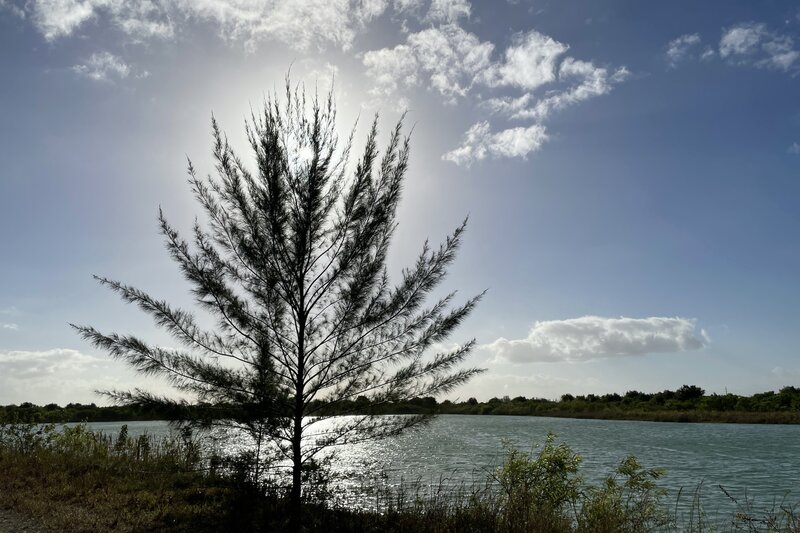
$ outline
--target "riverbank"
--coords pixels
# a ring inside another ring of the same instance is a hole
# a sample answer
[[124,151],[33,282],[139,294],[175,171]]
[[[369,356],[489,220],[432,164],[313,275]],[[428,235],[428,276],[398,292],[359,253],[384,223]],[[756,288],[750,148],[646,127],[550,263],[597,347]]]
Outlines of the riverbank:
[[[388,409],[381,409],[380,415],[396,415],[419,414],[480,416],[484,415],[544,417],[601,420],[689,423],[756,424],[778,424],[795,425],[800,424],[800,411],[773,411],[759,412],[743,411],[683,410],[624,410],[609,408],[603,408],[591,410],[531,409],[503,405],[487,407],[484,403],[472,408],[459,406],[455,407],[442,406],[435,408],[424,408],[410,404]],[[150,414],[127,418],[121,414],[117,416],[94,416],[87,414],[81,418],[77,417],[51,417],[44,420],[34,417],[34,419],[7,419],[6,423],[10,423],[18,420],[23,423],[53,423],[58,424],[71,423],[124,422],[136,421],[141,422],[169,420],[167,416],[159,413]],[[355,415],[373,413],[369,410],[356,411],[348,412]]]
[[[315,403],[311,407],[321,414],[331,415],[344,414],[438,414],[532,416],[606,420],[624,420],[666,422],[686,422],[758,424],[800,424],[800,387],[785,387],[776,392],[770,391],[749,396],[706,394],[700,387],[684,386],[675,391],[666,390],[654,394],[630,391],[623,395],[615,394],[575,396],[566,393],[559,400],[519,397],[492,398],[482,403],[474,398],[455,402],[447,400],[440,402],[431,397],[416,398],[400,403],[373,404],[363,397],[330,406]],[[24,403],[20,405],[0,406],[0,422],[15,423],[38,423],[117,422],[169,420],[176,414],[133,406],[106,406],[71,404],[63,407],[53,404],[42,406]],[[190,419],[198,419],[192,412],[201,406],[186,406],[183,415]],[[224,412],[224,406],[216,406],[214,411]]]
[[[191,440],[158,440],[148,437],[130,438],[124,429],[116,438],[88,432],[81,425],[58,432],[16,427],[7,430],[0,446],[0,508],[13,509],[18,524],[37,524],[55,531],[78,532],[103,531],[290,531],[288,505],[281,488],[254,483],[235,461],[227,465],[201,460]],[[579,474],[580,457],[567,446],[550,438],[535,456],[511,450],[504,464],[493,475],[498,491],[481,485],[426,497],[401,491],[382,494],[382,508],[369,510],[346,509],[317,496],[325,493],[324,482],[307,482],[303,517],[304,531],[349,532],[539,532],[570,533],[606,530],[648,531],[671,523],[667,506],[659,506],[658,471],[645,469],[630,457],[621,464],[613,482],[605,487],[585,487]]]
[[506,410],[501,408],[489,411],[479,412],[440,411],[436,414],[488,415],[509,416],[530,416],[598,420],[620,420],[654,422],[703,423],[758,424],[800,424],[800,412],[742,412],[720,411],[626,411],[613,409],[577,411],[549,410],[530,413],[521,413],[514,409]]
[[[159,439],[149,436],[130,436],[124,428],[116,437],[91,432],[81,425],[55,431],[39,426],[0,426],[0,509],[11,509],[30,524],[56,531],[288,531],[289,516],[284,487],[254,482],[247,456],[226,458],[202,456],[200,448],[187,434]],[[307,482],[304,515],[305,531],[351,532],[526,532],[583,533],[597,531],[715,531],[706,518],[701,499],[687,494],[679,507],[674,494],[667,496],[661,484],[662,471],[644,467],[633,457],[623,458],[601,483],[587,484],[581,472],[581,457],[566,444],[551,437],[540,447],[529,454],[508,448],[500,466],[487,472],[487,481],[455,488],[442,486],[432,492],[420,492],[412,486],[367,490],[363,495],[376,505],[366,509],[344,508],[331,499],[325,477]],[[782,504],[765,513],[754,513],[738,503],[726,521],[731,531],[799,531],[800,519],[795,507]]]

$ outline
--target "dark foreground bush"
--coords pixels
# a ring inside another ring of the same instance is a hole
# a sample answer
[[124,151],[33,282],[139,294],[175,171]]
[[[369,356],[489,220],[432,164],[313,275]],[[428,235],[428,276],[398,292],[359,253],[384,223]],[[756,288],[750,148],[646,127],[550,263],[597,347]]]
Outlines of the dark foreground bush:
[[[187,433],[164,439],[129,436],[125,427],[116,438],[87,431],[84,426],[57,429],[52,426],[0,425],[0,508],[9,508],[37,519],[44,526],[56,531],[283,531],[289,528],[289,503],[279,487],[254,483],[246,459],[202,456],[200,447]],[[757,518],[746,502],[734,502],[737,511],[722,526],[709,524],[700,505],[699,490],[689,510],[680,515],[665,502],[665,491],[656,484],[664,472],[642,467],[634,457],[628,457],[598,486],[587,486],[580,474],[581,457],[551,435],[540,449],[530,454],[509,448],[502,466],[489,474],[485,483],[425,491],[420,486],[374,487],[363,496],[371,502],[361,510],[335,503],[323,477],[309,476],[316,485],[304,507],[304,529],[308,531],[343,532],[550,532],[745,531],[800,531],[796,509],[778,505],[775,511]]]

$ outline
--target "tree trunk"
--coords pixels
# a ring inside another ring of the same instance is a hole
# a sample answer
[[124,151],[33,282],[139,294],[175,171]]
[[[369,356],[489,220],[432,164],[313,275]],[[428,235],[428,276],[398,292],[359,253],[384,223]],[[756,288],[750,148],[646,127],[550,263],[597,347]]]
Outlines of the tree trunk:
[[[305,318],[301,311],[298,335],[298,364],[296,380],[294,415],[294,425],[292,439],[292,455],[293,463],[292,474],[291,509],[292,528],[296,533],[302,531],[302,507],[301,503],[302,491],[302,481],[301,477],[302,463],[302,441],[304,405],[304,373],[305,353],[304,346]],[[300,284],[302,294],[302,280]]]
[[301,470],[302,466],[301,455],[302,421],[302,417],[298,412],[294,419],[294,431],[292,440],[293,456],[291,498],[290,496],[292,530],[298,532],[302,531],[302,508],[301,503],[302,489]]

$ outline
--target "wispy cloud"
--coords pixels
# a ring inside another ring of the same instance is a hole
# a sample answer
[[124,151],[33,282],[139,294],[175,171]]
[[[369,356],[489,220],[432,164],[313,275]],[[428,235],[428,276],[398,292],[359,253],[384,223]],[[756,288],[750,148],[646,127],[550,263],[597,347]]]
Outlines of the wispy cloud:
[[154,38],[165,39],[173,38],[175,31],[173,20],[167,9],[150,0],[120,2],[110,4],[110,13],[113,23],[134,40],[145,40]]
[[719,56],[731,63],[778,70],[786,72],[795,71],[800,61],[800,51],[795,49],[794,41],[791,36],[770,30],[764,23],[747,22],[738,24],[724,30],[719,45]]
[[581,318],[536,322],[525,339],[511,340],[500,338],[492,343],[481,346],[481,349],[493,355],[495,360],[516,363],[545,362],[578,362],[618,356],[638,356],[655,353],[670,353],[701,349],[711,341],[703,330],[696,332],[694,320],[680,317],[610,318],[595,316],[585,316]]
[[701,40],[699,33],[681,35],[669,42],[666,48],[665,56],[669,66],[674,67],[692,55],[695,50],[700,46]]
[[481,74],[488,86],[507,86],[514,87],[524,90],[533,90],[556,80],[557,74],[556,68],[558,60],[570,47],[536,31],[530,31],[526,33],[520,33],[513,36],[511,45],[505,51],[503,61],[491,65]]
[[665,56],[669,65],[673,68],[690,59],[710,60],[717,57],[734,66],[744,66],[782,71],[796,75],[800,69],[800,50],[796,49],[794,39],[790,34],[772,30],[765,23],[743,22],[724,29],[716,50],[710,46],[705,46],[700,53],[702,39],[698,33],[683,35],[667,43]]
[[374,85],[370,92],[375,96],[387,97],[400,90],[416,86],[423,83],[443,97],[447,103],[455,103],[459,97],[464,97],[477,80],[478,76],[491,65],[491,55],[494,47],[491,43],[481,42],[479,38],[454,24],[447,24],[439,27],[429,28],[409,35],[405,43],[394,47],[365,52],[363,59],[367,75],[373,79]]
[[106,24],[117,29],[135,41],[156,38],[172,38],[175,32],[173,21],[170,15],[170,2],[155,0],[132,0],[120,1],[98,0],[30,0],[24,5],[35,27],[46,40],[52,41],[69,36],[91,23]]
[[[17,317],[20,313],[16,307],[12,306],[10,307],[0,308],[0,316],[11,317]],[[16,331],[19,329],[19,325],[15,322],[0,322],[0,329],[8,331]]]
[[462,401],[472,396],[486,400],[490,399],[488,395],[514,397],[518,396],[557,399],[566,391],[573,393],[583,394],[589,392],[608,391],[612,386],[606,381],[591,377],[582,378],[574,376],[568,378],[538,373],[529,375],[506,373],[496,373],[492,370],[476,377],[458,389],[458,397]]
[[[109,389],[144,385],[145,381],[128,371],[123,364],[105,357],[95,357],[74,349],[62,348],[33,351],[35,350],[0,351],[0,404],[28,401],[43,404],[50,402],[66,403],[79,401],[88,402],[98,400],[94,391],[100,389]],[[155,388],[159,389],[159,384],[155,384]]]
[[788,369],[780,366],[776,366],[771,370],[771,374],[776,378],[792,382],[796,382],[800,377],[800,368],[792,368]]
[[359,2],[347,0],[281,0],[272,2],[221,0],[171,0],[170,4],[182,14],[191,18],[199,18],[216,24],[222,37],[227,39],[242,40],[249,49],[254,50],[260,42],[267,40],[278,40],[297,50],[323,49],[330,45],[346,50],[350,48],[357,33],[366,24],[384,12],[387,6],[387,1],[374,1]]
[[425,19],[428,21],[436,23],[448,23],[455,22],[462,18],[469,18],[471,11],[471,4],[466,0],[432,0],[431,4]]
[[70,69],[78,75],[95,81],[110,82],[127,78],[131,73],[133,69],[119,57],[106,51],[93,54],[82,63],[75,65]]
[[[450,105],[472,96],[477,106],[502,119],[528,121],[527,125],[493,129],[487,119],[476,123],[465,132],[461,145],[445,154],[444,159],[465,166],[488,157],[525,157],[539,150],[549,137],[544,122],[552,113],[611,91],[614,85],[625,80],[631,74],[624,66],[611,70],[566,55],[569,46],[539,32],[531,31],[514,35],[510,44],[499,58],[493,58],[496,46],[452,22],[409,34],[405,42],[394,47],[370,51],[364,54],[363,62],[373,82],[372,95],[381,98],[391,96],[395,99],[410,87],[424,86],[437,93]],[[509,90],[517,94],[508,97]]]
[[26,13],[24,9],[12,3],[12,0],[0,0],[0,11],[5,10],[10,12],[14,15],[22,19],[26,19]]
[[788,151],[788,153],[796,155],[800,155],[800,143],[796,142],[793,142],[789,147],[787,151]]
[[[176,33],[176,25],[189,21],[197,20],[213,24],[224,39],[242,41],[248,49],[255,49],[260,42],[267,40],[278,40],[297,50],[321,49],[331,45],[344,49],[349,49],[356,34],[368,23],[387,9],[389,0],[124,0],[30,0],[25,5],[37,30],[49,41],[69,36],[92,23],[110,25],[134,40],[157,38],[172,38]],[[458,17],[463,10],[462,1],[440,1],[438,11],[442,17]]]
[[560,64],[558,71],[558,79],[563,82],[575,82],[561,90],[553,91],[543,98],[536,99],[532,93],[527,93],[517,98],[491,98],[485,101],[484,105],[495,113],[507,115],[515,119],[533,119],[541,121],[549,117],[552,112],[561,110],[585,100],[606,94],[612,90],[614,84],[624,81],[631,74],[624,66],[610,74],[607,69],[596,67],[591,63],[568,57]]
[[483,121],[474,125],[465,133],[461,146],[447,153],[444,158],[457,164],[469,166],[472,162],[482,160],[488,157],[498,158],[505,157],[525,157],[530,153],[538,151],[548,139],[545,127],[537,123],[527,127],[518,127],[505,129],[497,132],[492,132],[488,121]]
[[80,373],[88,370],[107,367],[110,363],[105,359],[101,359],[84,354],[76,350],[60,348],[42,351],[0,351],[0,375],[5,379],[23,380],[30,379],[35,379],[56,374],[60,372],[69,373]]
[[26,5],[34,25],[47,41],[51,41],[63,36],[69,35],[84,23],[94,18],[101,2],[93,0],[84,1],[76,0],[35,0]]
[[[479,109],[496,118],[478,121],[465,135],[462,144],[445,154],[443,158],[465,166],[488,157],[525,157],[539,150],[548,138],[545,121],[552,113],[609,92],[630,73],[623,67],[611,69],[566,55],[570,46],[536,31],[517,33],[499,54],[495,43],[481,39],[461,25],[469,23],[473,8],[467,0],[49,0],[27,0],[20,9],[46,41],[54,42],[95,27],[117,32],[132,42],[177,37],[183,25],[200,22],[214,28],[223,40],[240,42],[251,52],[266,41],[278,41],[295,50],[351,49],[356,37],[378,18],[388,13],[400,24],[406,40],[394,46],[365,52],[361,57],[368,77],[373,81],[372,97],[407,106],[408,89],[423,87],[439,95],[449,105],[468,98]],[[98,52],[71,68],[76,74],[97,81],[114,81],[136,76],[135,70],[124,59],[107,52]],[[418,31],[408,29],[414,20]],[[521,126],[507,121],[526,121]]]

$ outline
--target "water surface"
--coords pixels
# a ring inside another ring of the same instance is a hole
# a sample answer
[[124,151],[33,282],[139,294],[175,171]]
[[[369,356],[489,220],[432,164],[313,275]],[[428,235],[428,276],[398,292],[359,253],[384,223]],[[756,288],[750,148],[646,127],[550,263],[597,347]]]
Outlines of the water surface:
[[[440,415],[425,427],[392,440],[348,446],[340,450],[333,468],[343,479],[340,486],[356,500],[359,488],[369,484],[381,472],[385,473],[384,482],[394,486],[402,480],[430,485],[481,482],[502,460],[504,442],[523,450],[535,450],[544,440],[548,432],[553,432],[583,457],[582,472],[588,482],[596,483],[612,472],[624,457],[634,454],[643,466],[664,468],[668,472],[659,484],[670,490],[669,500],[674,502],[680,490],[687,503],[700,483],[707,513],[729,516],[737,506],[718,488],[719,484],[740,501],[751,500],[757,509],[768,509],[780,503],[800,503],[800,426],[788,425],[716,424],[593,420],[515,416]],[[167,435],[171,430],[166,422],[128,422],[129,434]],[[90,429],[117,432],[123,422],[89,424]],[[232,438],[236,445],[241,446],[242,438]]]

